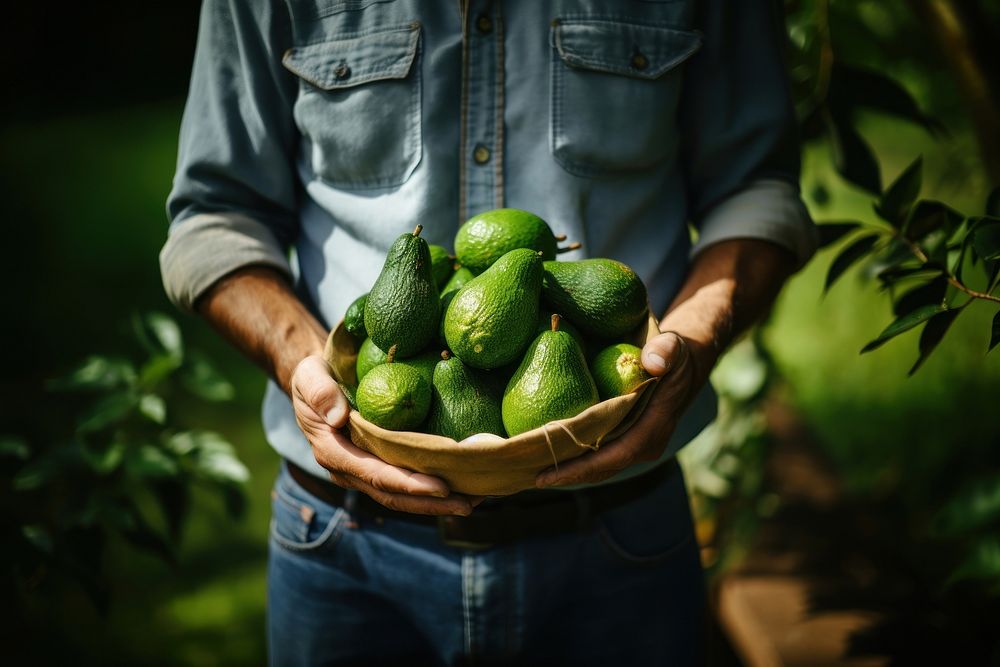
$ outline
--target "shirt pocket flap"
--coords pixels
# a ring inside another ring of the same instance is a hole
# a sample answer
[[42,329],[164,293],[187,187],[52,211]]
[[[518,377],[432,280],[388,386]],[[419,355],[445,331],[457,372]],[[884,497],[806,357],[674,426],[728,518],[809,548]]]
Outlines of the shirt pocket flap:
[[673,28],[597,20],[569,20],[559,19],[553,25],[553,38],[560,57],[568,66],[644,79],[656,79],[683,62],[700,48],[702,40],[700,33]]
[[323,90],[335,90],[347,88],[378,80],[407,78],[417,52],[420,30],[420,23],[413,23],[401,28],[289,49],[283,56],[282,63],[287,69],[314,86]]

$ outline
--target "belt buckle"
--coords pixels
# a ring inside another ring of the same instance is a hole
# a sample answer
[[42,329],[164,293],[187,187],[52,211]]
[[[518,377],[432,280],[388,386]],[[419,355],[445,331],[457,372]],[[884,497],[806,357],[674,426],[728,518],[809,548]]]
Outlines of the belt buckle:
[[445,516],[439,516],[437,519],[438,530],[439,536],[443,544],[447,546],[464,549],[477,550],[482,550],[494,547],[496,544],[492,542],[481,542],[457,538],[453,536],[453,529],[457,526],[459,521],[465,517]]

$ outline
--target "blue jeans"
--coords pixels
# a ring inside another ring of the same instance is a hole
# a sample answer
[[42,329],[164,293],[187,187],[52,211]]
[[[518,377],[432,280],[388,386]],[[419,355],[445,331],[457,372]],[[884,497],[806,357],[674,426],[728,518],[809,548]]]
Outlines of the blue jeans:
[[297,485],[283,466],[274,488],[268,576],[268,632],[270,665],[283,666],[406,664],[411,665],[507,664],[642,665],[700,665],[705,596],[701,569],[683,479],[679,469],[646,496],[602,513],[590,529],[474,551],[443,545],[435,527],[396,519],[370,520],[320,500]]

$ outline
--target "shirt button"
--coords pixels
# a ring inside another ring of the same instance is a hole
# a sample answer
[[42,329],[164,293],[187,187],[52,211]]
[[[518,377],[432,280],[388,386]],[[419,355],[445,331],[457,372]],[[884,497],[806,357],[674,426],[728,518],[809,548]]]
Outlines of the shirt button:
[[483,34],[487,34],[491,32],[493,27],[491,19],[485,15],[480,15],[476,20],[476,26],[478,31]]
[[648,66],[649,63],[647,58],[641,53],[637,52],[632,56],[631,63],[632,67],[638,70],[645,70]]
[[478,164],[483,165],[489,161],[491,154],[489,149],[483,145],[477,145],[474,150],[473,155],[474,161]]
[[346,79],[350,76],[351,72],[350,67],[345,63],[339,63],[334,70],[334,75],[338,80],[342,80]]

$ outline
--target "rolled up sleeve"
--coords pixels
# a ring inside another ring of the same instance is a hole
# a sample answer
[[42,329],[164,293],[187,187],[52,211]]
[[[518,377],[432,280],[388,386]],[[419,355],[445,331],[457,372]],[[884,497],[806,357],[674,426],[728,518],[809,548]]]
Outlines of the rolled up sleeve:
[[782,55],[783,33],[773,0],[708,0],[700,4],[697,23],[704,35],[703,48],[689,62],[681,104],[682,152],[690,217],[699,234],[692,253],[727,239],[748,238],[767,240],[785,248],[795,255],[799,267],[806,263],[817,247],[816,229],[799,195],[800,156],[796,121]]
[[290,275],[288,250],[298,233],[297,190],[294,162],[298,139],[292,112],[296,89],[293,77],[280,65],[281,55],[291,44],[289,20],[282,4],[258,0],[207,0],[203,3],[190,88],[181,126],[177,169],[166,209],[171,222],[166,242],[160,254],[161,275],[169,299],[183,309],[192,309],[197,299],[219,279],[243,266],[268,265]]

